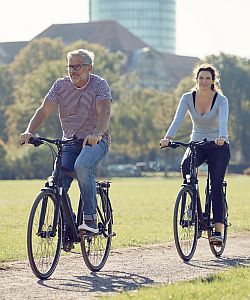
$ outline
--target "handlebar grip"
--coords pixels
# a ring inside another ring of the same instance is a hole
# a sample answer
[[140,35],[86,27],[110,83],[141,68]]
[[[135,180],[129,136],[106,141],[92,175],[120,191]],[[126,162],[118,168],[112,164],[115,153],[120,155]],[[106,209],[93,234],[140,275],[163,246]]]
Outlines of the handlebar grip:
[[174,149],[180,146],[174,142],[171,142],[171,140],[167,146],[161,146],[160,149],[167,148],[174,148]]
[[43,144],[43,140],[42,142],[39,138],[33,137],[31,137],[28,142],[29,144],[33,144],[35,148],[36,147],[37,147]]
[[180,145],[174,142],[171,142],[170,140],[168,147],[175,149],[179,147],[180,147]]
[[171,142],[171,140],[167,146],[161,146],[161,149],[166,148],[171,148],[175,149],[181,146],[178,142]]

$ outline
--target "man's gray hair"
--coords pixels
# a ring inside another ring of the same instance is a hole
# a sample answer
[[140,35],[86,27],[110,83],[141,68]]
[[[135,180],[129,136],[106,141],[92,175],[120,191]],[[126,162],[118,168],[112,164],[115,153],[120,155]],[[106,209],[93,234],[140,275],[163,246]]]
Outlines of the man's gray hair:
[[78,56],[82,58],[84,64],[89,64],[93,66],[94,64],[94,60],[95,56],[94,52],[91,51],[86,49],[78,49],[67,53],[67,57],[68,61],[72,56]]

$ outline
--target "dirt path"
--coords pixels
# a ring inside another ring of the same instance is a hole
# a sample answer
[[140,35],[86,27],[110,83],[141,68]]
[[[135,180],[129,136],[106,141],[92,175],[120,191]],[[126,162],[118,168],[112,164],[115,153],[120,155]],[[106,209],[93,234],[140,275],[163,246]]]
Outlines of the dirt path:
[[65,257],[61,257],[56,270],[50,279],[45,281],[37,280],[30,269],[27,261],[10,263],[6,265],[6,269],[0,269],[0,299],[82,299],[93,299],[97,296],[105,295],[118,292],[124,290],[133,290],[145,286],[159,285],[201,277],[239,265],[250,265],[250,234],[246,234],[239,236],[232,236],[228,239],[228,243],[225,251],[223,257],[218,259],[213,256],[208,245],[207,239],[203,238],[199,240],[196,253],[193,259],[188,263],[183,263],[178,256],[173,243],[155,245],[117,250],[113,250],[106,265],[100,273],[90,273],[84,264],[80,254],[71,254]]

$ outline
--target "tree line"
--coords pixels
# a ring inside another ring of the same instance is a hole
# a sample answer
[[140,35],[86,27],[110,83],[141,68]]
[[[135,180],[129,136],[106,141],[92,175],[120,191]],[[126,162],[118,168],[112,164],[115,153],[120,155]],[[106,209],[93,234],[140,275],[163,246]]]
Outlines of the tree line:
[[[56,79],[66,75],[66,53],[76,48],[85,48],[93,50],[96,54],[94,73],[104,77],[110,84],[113,98],[111,124],[112,145],[107,163],[123,163],[166,159],[164,153],[159,150],[159,142],[171,122],[180,98],[181,94],[191,89],[194,84],[191,73],[189,77],[183,79],[174,90],[164,92],[149,88],[141,87],[136,72],[128,73],[124,71],[127,61],[126,54],[119,52],[114,53],[97,44],[89,44],[85,41],[78,41],[69,45],[64,45],[61,40],[54,40],[47,38],[32,40],[8,65],[0,65],[0,179],[13,179],[40,178],[47,175],[52,166],[52,162],[49,151],[44,148],[38,150],[31,147],[19,147],[19,134],[24,131],[31,117]],[[204,61],[212,63],[219,69],[221,77],[221,86],[224,93],[228,98],[230,107],[229,130],[233,161],[250,165],[250,83],[250,63],[248,59],[222,53],[218,56],[213,55],[206,57]],[[39,135],[54,138],[61,137],[61,130],[57,114],[55,113],[38,130]],[[191,125],[187,117],[177,136],[188,139]],[[165,163],[171,163],[171,154]]]

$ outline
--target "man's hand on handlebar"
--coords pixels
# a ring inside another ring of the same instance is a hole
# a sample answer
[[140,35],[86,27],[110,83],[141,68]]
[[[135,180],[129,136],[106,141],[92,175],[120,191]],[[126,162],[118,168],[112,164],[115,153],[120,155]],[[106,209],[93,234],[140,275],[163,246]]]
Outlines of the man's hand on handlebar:
[[102,138],[101,136],[93,134],[94,135],[90,135],[86,136],[83,142],[83,146],[88,145],[93,146],[97,144],[98,144],[98,143]]
[[33,137],[33,135],[29,132],[25,131],[24,133],[20,134],[20,139],[19,137],[20,143],[21,145],[25,144],[29,144],[28,143],[31,137]]

